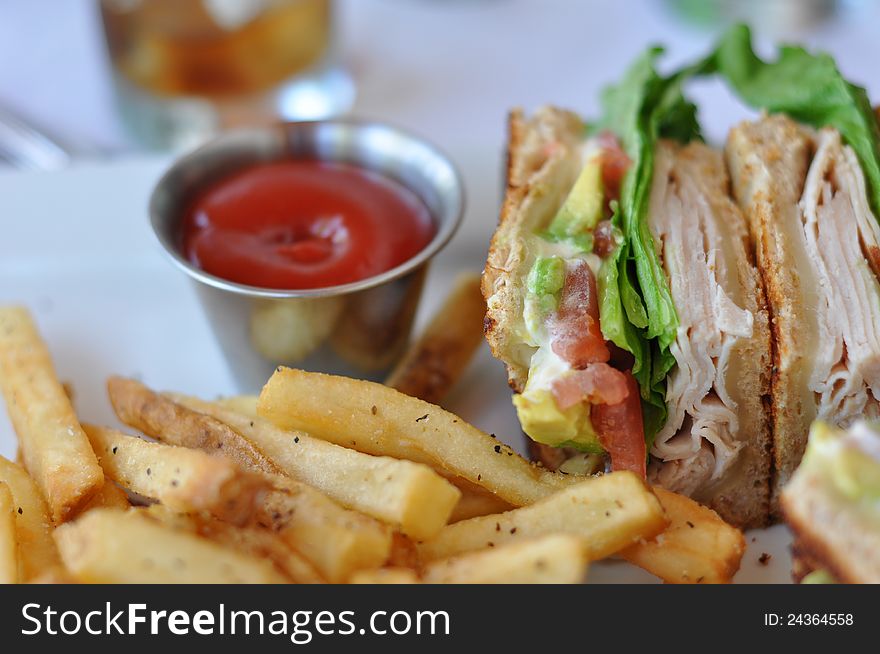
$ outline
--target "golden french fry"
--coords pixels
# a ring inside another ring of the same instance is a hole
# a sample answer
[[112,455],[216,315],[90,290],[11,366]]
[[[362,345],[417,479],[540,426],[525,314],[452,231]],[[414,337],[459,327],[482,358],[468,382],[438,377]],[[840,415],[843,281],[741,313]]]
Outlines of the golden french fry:
[[392,546],[392,534],[390,528],[362,514],[343,508],[310,486],[292,480],[276,479],[276,489],[265,496],[261,523],[272,530],[288,545],[303,555],[328,582],[337,584],[345,581],[356,570],[380,567],[389,559]]
[[461,477],[488,490],[514,506],[529,504],[555,491],[571,486],[576,480],[544,469],[523,459],[513,449],[443,409],[376,383],[286,368],[278,368],[263,389],[258,404],[258,414],[282,428],[300,430],[333,443],[372,454],[389,456],[424,463]]
[[323,579],[312,565],[299,553],[270,531],[256,527],[237,528],[230,524],[215,520],[199,525],[198,534],[230,548],[248,553],[258,558],[265,558],[271,560],[281,572],[287,576],[294,584],[316,584],[325,583]]
[[107,428],[88,425],[83,426],[107,476],[128,489],[141,495],[159,500],[173,510],[184,512],[207,511],[221,519],[238,524],[244,524],[253,516],[259,504],[261,493],[269,489],[271,485],[261,475],[243,470],[228,458],[211,456],[201,451],[151,442]]
[[0,388],[6,400],[9,415],[18,437],[26,468],[34,479],[47,502],[54,521],[59,524],[86,502],[103,485],[103,474],[84,434],[62,385],[58,380],[48,351],[27,311],[19,307],[0,308]]
[[292,478],[310,485],[341,504],[399,528],[404,534],[420,539],[431,538],[445,526],[460,495],[458,489],[425,465],[387,457],[377,457],[336,445],[301,432],[285,431],[262,419],[250,417],[198,399],[171,394],[173,400],[190,409],[204,413],[225,423],[250,441],[273,463]]
[[131,505],[125,492],[111,480],[105,478],[104,486],[82,507],[78,513],[79,515],[95,508],[111,508],[128,509]]
[[56,528],[55,537],[66,567],[75,578],[84,583],[128,583],[139,584],[166,583],[285,583],[285,579],[270,562],[240,553],[193,534],[169,528],[138,511],[101,508],[90,511],[75,521]]
[[448,522],[453,523],[472,518],[500,513],[511,510],[513,506],[507,502],[488,492],[481,489],[475,490],[460,488],[462,495],[452,512]]
[[388,378],[385,384],[403,393],[434,404],[440,404],[464,371],[476,350],[483,341],[483,321],[486,309],[480,288],[480,275],[466,272],[458,277],[451,292],[418,339],[411,344],[400,362]]
[[76,584],[80,582],[68,572],[63,566],[60,565],[45,571],[28,581],[27,583],[41,585]]
[[417,568],[419,564],[418,553],[415,542],[408,537],[398,532],[394,532],[392,540],[391,551],[386,566],[394,568]]
[[155,504],[142,510],[152,517],[170,527],[191,532],[229,548],[255,557],[272,561],[276,568],[292,582],[300,584],[319,584],[325,582],[309,562],[300,554],[285,544],[278,536],[267,529],[256,526],[237,527],[231,524],[203,515],[179,514],[160,504]]
[[430,561],[484,548],[557,533],[569,534],[580,537],[590,560],[601,559],[641,540],[653,538],[667,526],[667,520],[657,498],[640,478],[631,472],[621,471],[586,480],[530,505],[500,514],[474,518],[449,525],[434,539],[417,545],[421,561]]
[[581,538],[565,534],[554,534],[539,538],[476,551],[429,563],[418,576],[413,568],[399,565],[391,567],[356,572],[348,582],[356,584],[415,584],[419,583],[440,584],[570,584],[582,582],[585,578],[588,566],[588,558]]
[[257,408],[258,396],[254,395],[240,395],[236,396],[223,397],[216,400],[216,404],[228,410],[251,417],[258,417]]
[[352,584],[371,585],[400,585],[417,584],[421,583],[417,574],[414,570],[403,567],[388,567],[379,569],[358,571],[349,579],[348,583]]
[[742,532],[725,522],[712,510],[686,497],[655,486],[654,491],[670,520],[669,526],[654,539],[638,543],[620,552],[621,556],[628,561],[641,567],[669,583],[729,583],[739,567],[745,548],[745,542]]
[[15,506],[12,494],[7,484],[0,482],[0,584],[12,584],[18,582],[18,548],[15,524]]
[[202,450],[206,452],[224,456],[247,468],[273,474],[280,474],[280,470],[265,457],[257,448],[227,425],[211,417],[190,410],[151,390],[138,381],[112,376],[107,383],[109,396],[115,412],[121,421],[151,437],[169,444]]
[[19,581],[28,582],[46,571],[62,565],[52,534],[53,528],[46,503],[33,479],[29,476],[23,467],[0,456],[0,482],[5,483],[11,492],[15,508],[15,527],[18,546]]
[[180,405],[132,380],[113,378],[108,383],[112,404],[123,421],[142,430],[148,435],[170,444],[197,449],[210,453],[229,455],[245,469],[265,473],[276,488],[265,495],[261,509],[262,521],[276,531],[279,537],[305,557],[325,579],[332,583],[344,581],[354,570],[380,566],[387,560],[391,546],[391,530],[374,519],[344,508],[309,485],[282,477],[277,467],[246,439],[223,422]]
[[277,531],[279,538],[299,552],[316,568],[320,575],[332,583],[343,581],[356,569],[381,566],[387,559],[391,548],[391,530],[373,519],[343,507],[310,486],[282,477],[277,467],[246,439],[223,422],[180,405],[132,380],[112,378],[108,383],[112,404],[123,421],[142,430],[148,435],[171,444],[230,456],[246,470],[265,472],[276,488],[265,495],[261,509],[264,524]]
[[462,584],[571,584],[584,582],[588,566],[588,556],[581,538],[566,534],[552,534],[540,538],[507,544],[432,562],[422,570],[423,583]]

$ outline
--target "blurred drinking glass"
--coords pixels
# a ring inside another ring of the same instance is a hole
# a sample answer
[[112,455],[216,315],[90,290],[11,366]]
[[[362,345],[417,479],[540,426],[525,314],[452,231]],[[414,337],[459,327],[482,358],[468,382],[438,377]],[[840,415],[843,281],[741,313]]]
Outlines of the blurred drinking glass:
[[348,75],[334,63],[332,0],[99,0],[104,29],[115,76],[116,93],[122,116],[135,137],[151,148],[188,148],[202,142],[222,128],[264,123],[279,119],[300,120],[325,118],[349,110],[354,98],[354,87]]

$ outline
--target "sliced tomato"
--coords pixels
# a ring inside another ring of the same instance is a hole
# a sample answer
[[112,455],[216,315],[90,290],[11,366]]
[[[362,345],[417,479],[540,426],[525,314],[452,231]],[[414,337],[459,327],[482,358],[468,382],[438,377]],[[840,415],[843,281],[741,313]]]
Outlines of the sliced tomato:
[[611,355],[600,330],[597,287],[595,277],[586,261],[578,261],[568,266],[557,311],[550,317],[549,326],[551,341],[551,350],[575,368],[581,369],[592,363],[607,362]]
[[617,243],[614,234],[613,226],[610,220],[603,220],[598,223],[593,233],[593,253],[600,257],[604,258],[613,253],[617,246]]
[[630,470],[645,478],[646,474],[646,460],[647,456],[638,383],[628,370],[625,374],[628,393],[622,402],[615,404],[594,404],[591,409],[591,422],[598,435],[600,443],[611,457],[612,470]]
[[561,410],[565,410],[584,401],[594,404],[617,404],[623,401],[629,392],[625,374],[605,363],[591,363],[581,370],[576,371],[557,380],[552,383],[552,391],[557,405]]
[[622,148],[617,138],[610,132],[603,132],[597,137],[602,149],[601,161],[603,182],[607,200],[618,199],[622,181],[632,162]]

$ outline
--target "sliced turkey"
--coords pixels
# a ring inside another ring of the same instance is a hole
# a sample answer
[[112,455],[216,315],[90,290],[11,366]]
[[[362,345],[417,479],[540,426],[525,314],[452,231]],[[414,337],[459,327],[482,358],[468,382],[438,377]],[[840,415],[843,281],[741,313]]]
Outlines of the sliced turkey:
[[816,135],[816,152],[808,172],[800,207],[808,254],[815,267],[817,281],[819,330],[822,347],[817,350],[809,385],[817,397],[819,418],[845,427],[863,415],[876,415],[878,410],[876,398],[880,398],[880,286],[871,265],[877,263],[880,250],[880,228],[868,205],[863,172],[852,149],[842,144],[839,133],[825,128]]
[[679,321],[676,338],[670,349],[677,365],[667,379],[666,399],[670,418],[655,439],[651,454],[668,465],[652,465],[653,481],[671,489],[695,495],[701,486],[718,482],[732,467],[750,435],[741,433],[740,407],[741,393],[729,371],[738,349],[755,337],[755,301],[747,301],[754,296],[758,284],[754,270],[742,272],[743,263],[748,264],[744,220],[726,194],[719,194],[719,180],[726,180],[721,154],[702,144],[692,144],[684,148],[663,142],[655,154],[655,167],[648,221],[668,278]]

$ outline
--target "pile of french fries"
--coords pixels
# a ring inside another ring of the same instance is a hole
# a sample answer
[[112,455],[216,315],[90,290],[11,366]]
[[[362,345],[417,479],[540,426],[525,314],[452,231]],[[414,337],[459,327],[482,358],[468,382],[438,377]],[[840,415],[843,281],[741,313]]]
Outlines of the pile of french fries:
[[[27,310],[0,307],[0,385],[20,446],[20,463],[0,458],[0,582],[145,583],[576,583],[584,581],[590,561],[619,556],[672,583],[730,582],[744,551],[743,535],[705,508],[682,496],[650,487],[630,472],[617,472],[589,478],[550,472],[528,461],[500,441],[440,407],[381,384],[284,368],[277,369],[258,397],[236,397],[213,401],[154,391],[135,380],[112,377],[108,382],[109,399],[120,420],[143,436],[80,422]],[[471,354],[450,356],[450,369],[441,371],[443,358],[433,355],[431,326],[390,381],[396,388],[439,400],[459,375]],[[461,281],[437,320],[447,320],[454,306],[470,306],[478,333],[482,305],[458,301],[478,292],[472,278]],[[473,352],[479,341],[464,329],[459,350]],[[413,364],[427,356],[433,367],[426,383],[423,367]]]

